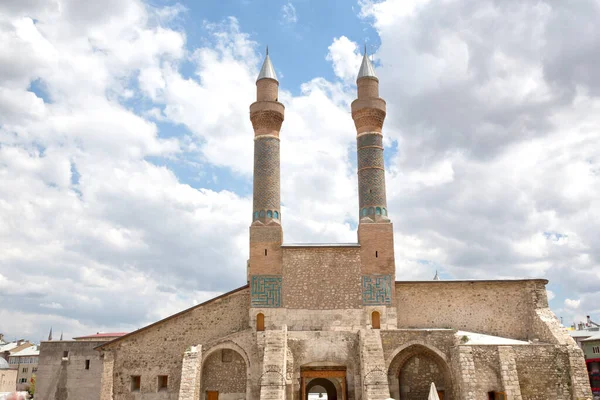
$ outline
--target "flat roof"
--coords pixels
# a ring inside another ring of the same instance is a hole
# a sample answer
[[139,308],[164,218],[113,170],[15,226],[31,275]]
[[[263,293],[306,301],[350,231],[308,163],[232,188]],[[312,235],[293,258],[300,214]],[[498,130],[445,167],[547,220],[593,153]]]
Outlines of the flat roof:
[[478,282],[486,283],[511,282],[541,281],[547,284],[549,282],[547,279],[539,278],[508,278],[506,279],[453,279],[431,280],[425,280],[403,281],[395,281],[396,284],[404,284],[427,283],[435,284],[452,283]]
[[99,338],[97,339],[107,338],[111,338],[123,336],[127,334],[129,332],[119,332],[111,333],[97,332],[99,333],[85,336],[74,337],[73,339],[92,339]]
[[298,247],[298,248],[305,247],[360,247],[360,243],[284,243],[281,247],[295,248]]

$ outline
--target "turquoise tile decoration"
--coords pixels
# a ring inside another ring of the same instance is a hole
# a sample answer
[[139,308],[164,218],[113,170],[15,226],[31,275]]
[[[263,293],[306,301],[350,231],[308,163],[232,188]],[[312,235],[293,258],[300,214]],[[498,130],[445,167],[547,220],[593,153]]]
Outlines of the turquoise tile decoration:
[[364,275],[362,278],[362,287],[363,305],[391,305],[392,289],[392,275]]
[[251,282],[251,307],[281,307],[281,293],[282,277],[273,275],[253,275]]

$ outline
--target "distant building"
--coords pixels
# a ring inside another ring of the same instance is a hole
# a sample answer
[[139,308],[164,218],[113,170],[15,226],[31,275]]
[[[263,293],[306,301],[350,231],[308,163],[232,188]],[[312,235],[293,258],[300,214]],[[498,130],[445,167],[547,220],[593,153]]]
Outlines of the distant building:
[[28,347],[34,346],[33,344],[21,338],[20,340],[8,343],[0,343],[0,357],[7,361],[8,361],[11,354],[18,352]]
[[11,369],[17,370],[16,387],[18,391],[23,391],[28,390],[37,371],[39,358],[39,348],[36,346],[29,346],[17,352],[11,352],[8,363]]
[[588,315],[587,317],[587,322],[573,325],[570,334],[583,351],[589,376],[590,383],[594,396],[600,396],[600,325],[592,321]]
[[93,335],[77,337],[72,340],[50,341],[42,342],[40,346],[40,356],[39,369],[37,374],[35,400],[43,400],[73,399],[82,400],[99,400],[102,371],[102,360],[99,352],[94,348],[106,342],[125,335],[125,333],[98,333]]
[[0,393],[10,392],[14,392],[16,389],[17,374],[17,370],[13,369],[10,369],[8,362],[4,359],[0,357]]

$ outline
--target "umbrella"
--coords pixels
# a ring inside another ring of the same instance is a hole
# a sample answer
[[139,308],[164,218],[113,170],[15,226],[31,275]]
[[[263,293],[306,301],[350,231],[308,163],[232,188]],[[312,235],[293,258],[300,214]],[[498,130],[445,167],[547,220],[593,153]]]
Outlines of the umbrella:
[[432,382],[431,384],[428,400],[440,400],[440,398],[439,398],[435,384]]

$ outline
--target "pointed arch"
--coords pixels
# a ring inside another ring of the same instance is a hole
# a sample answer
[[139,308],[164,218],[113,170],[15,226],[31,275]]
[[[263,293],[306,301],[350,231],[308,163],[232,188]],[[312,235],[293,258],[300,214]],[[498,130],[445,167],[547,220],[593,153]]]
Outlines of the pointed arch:
[[[411,341],[399,347],[393,352],[390,355],[386,362],[388,369],[388,380],[390,387],[390,392],[393,398],[400,398],[400,394],[402,389],[402,381],[408,379],[414,379],[415,366],[418,368],[419,363],[414,360],[421,359],[421,366],[426,365],[430,365],[439,370],[438,381],[435,383],[439,390],[443,390],[445,395],[444,400],[453,400],[453,390],[452,375],[446,355],[438,349],[423,342],[419,341]],[[419,386],[424,390],[429,388],[431,382],[419,381],[417,380],[410,383],[411,391],[414,393]],[[405,367],[413,370],[411,377],[410,371],[406,371]]]

